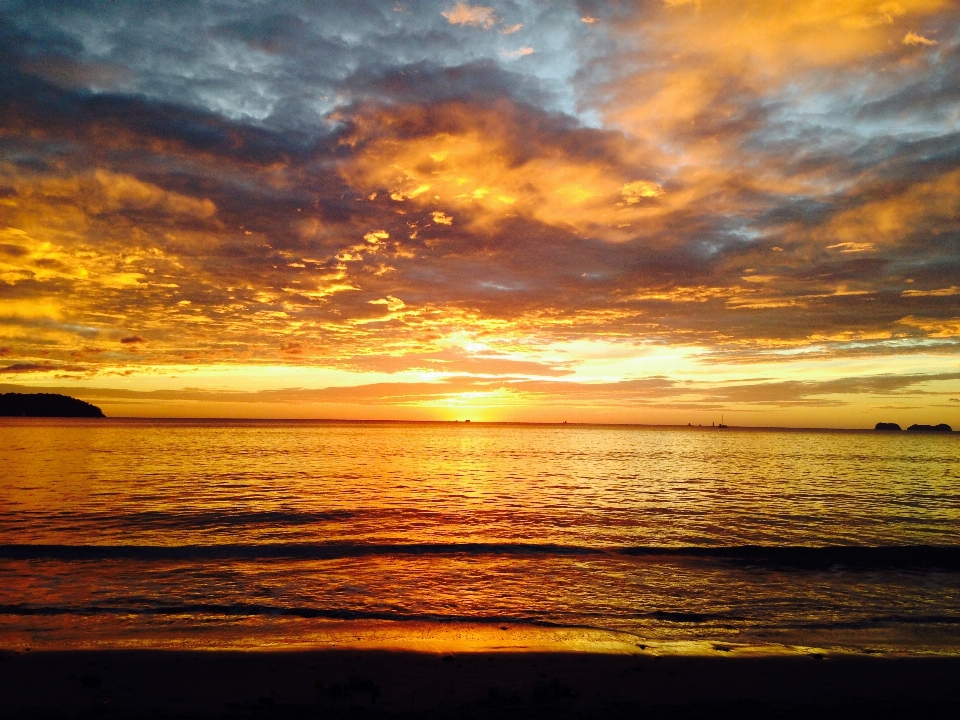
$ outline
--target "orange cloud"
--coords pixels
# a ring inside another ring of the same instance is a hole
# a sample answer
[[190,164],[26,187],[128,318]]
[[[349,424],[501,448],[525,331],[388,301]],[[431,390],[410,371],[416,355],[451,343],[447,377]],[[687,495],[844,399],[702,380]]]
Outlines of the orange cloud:
[[904,297],[946,297],[960,295],[960,287],[956,286],[950,286],[952,287],[929,290],[905,290],[900,294]]
[[491,7],[479,6],[473,6],[463,3],[458,3],[452,7],[440,12],[452,25],[464,25],[489,29],[499,22],[499,18]]
[[839,213],[817,233],[818,237],[839,241],[826,247],[841,249],[841,252],[857,252],[902,243],[918,232],[942,232],[960,224],[960,171],[952,171],[934,179],[917,182],[896,193],[888,193],[886,197],[865,202],[854,208]]
[[507,51],[501,51],[500,56],[508,58],[517,58],[526,56],[534,53],[534,49],[530,47],[522,47],[515,50]]
[[902,40],[902,44],[909,45],[934,46],[938,44],[938,41],[929,39],[912,31],[908,31]]
[[[412,201],[423,207],[442,205],[447,212],[467,218],[470,226],[487,232],[510,218],[522,217],[576,232],[596,234],[610,240],[623,240],[645,230],[644,226],[665,211],[661,201],[666,192],[656,181],[635,178],[638,171],[613,167],[607,158],[581,157],[574,153],[557,151],[519,155],[518,150],[524,130],[513,108],[504,106],[485,112],[457,103],[434,109],[437,117],[428,121],[417,110],[381,111],[372,118],[359,118],[360,135],[354,142],[364,142],[364,152],[340,168],[346,180],[361,193],[385,192],[396,202]],[[452,127],[450,131],[403,138],[386,137],[363,140],[364,127],[373,130],[408,123],[431,125],[438,122]]]
[[[730,111],[730,92],[737,84],[761,95],[794,79],[805,70],[854,64],[888,51],[894,38],[903,37],[900,22],[922,19],[948,7],[949,0],[901,0],[897,2],[878,2],[874,0],[817,0],[801,3],[768,2],[764,0],[667,0],[662,10],[639,16],[636,21],[619,23],[613,32],[624,39],[640,37],[645,39],[633,62],[624,57],[623,66],[641,66],[644,70],[633,75],[622,75],[601,89],[612,101],[606,106],[606,117],[641,137],[652,137],[677,131],[711,110],[721,113]],[[670,58],[670,62],[652,67],[641,58],[652,51],[647,48],[654,48],[657,56]]]
[[105,210],[138,209],[156,209],[175,215],[185,215],[203,219],[213,216],[217,209],[209,199],[197,199],[177,193],[166,191],[154,185],[143,182],[129,175],[116,174],[105,170],[97,169],[93,175],[102,189],[102,200]]
[[903,318],[899,322],[902,324],[922,330],[930,337],[935,338],[955,338],[960,337],[960,317],[949,318],[945,319],[908,316]]

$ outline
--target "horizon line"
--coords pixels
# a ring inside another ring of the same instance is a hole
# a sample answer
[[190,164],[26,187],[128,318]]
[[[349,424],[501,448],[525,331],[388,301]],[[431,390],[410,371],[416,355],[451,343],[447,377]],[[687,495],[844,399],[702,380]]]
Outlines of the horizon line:
[[[4,419],[57,420],[88,420],[92,421],[111,420],[189,422],[292,423],[389,424],[440,424],[522,426],[559,426],[686,429],[802,431],[879,432],[883,434],[897,434],[897,430],[880,430],[870,427],[783,426],[717,425],[649,423],[552,421],[502,421],[480,420],[381,419],[371,418],[358,419],[340,418],[269,418],[247,417],[199,417],[177,416],[105,416],[100,418],[23,416],[0,416]],[[951,427],[951,431],[937,431],[931,434],[954,434],[960,432]],[[911,432],[906,428],[901,428],[900,433]]]

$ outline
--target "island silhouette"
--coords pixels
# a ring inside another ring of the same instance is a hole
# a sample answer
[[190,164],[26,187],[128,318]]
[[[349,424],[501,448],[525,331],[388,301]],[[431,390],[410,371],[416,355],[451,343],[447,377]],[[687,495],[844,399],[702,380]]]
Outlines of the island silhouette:
[[106,417],[99,407],[81,400],[61,394],[43,393],[0,393],[0,416],[35,417],[58,417],[101,418]]
[[[922,424],[913,424],[907,428],[907,432],[946,432],[948,433],[953,431],[951,426],[945,423],[941,423],[936,425]],[[902,429],[900,425],[896,423],[882,422],[878,422],[874,429],[878,431],[901,431]]]
[[918,424],[911,425],[907,429],[908,432],[952,432],[951,426],[945,423],[941,423],[936,425]]

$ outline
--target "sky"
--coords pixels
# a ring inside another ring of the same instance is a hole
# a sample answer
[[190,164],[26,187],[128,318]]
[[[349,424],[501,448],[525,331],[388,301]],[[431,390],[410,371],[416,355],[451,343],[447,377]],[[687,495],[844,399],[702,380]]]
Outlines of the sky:
[[954,0],[698,0],[450,2],[18,1],[0,0],[0,391],[62,392],[89,400],[115,416],[264,417],[645,423],[868,427],[879,421],[960,424],[960,4]]

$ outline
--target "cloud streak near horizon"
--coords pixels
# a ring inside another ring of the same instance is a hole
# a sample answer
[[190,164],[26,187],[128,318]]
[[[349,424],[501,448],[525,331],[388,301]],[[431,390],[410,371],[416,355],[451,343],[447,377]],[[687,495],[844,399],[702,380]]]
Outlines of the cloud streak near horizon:
[[[808,403],[805,388],[838,382],[847,405],[876,391],[869,378],[927,376],[935,404],[957,395],[960,300],[960,7],[946,0],[809,2],[716,1],[292,3],[223,2],[0,2],[0,373],[21,383],[102,386],[122,377],[149,379],[181,368],[271,368],[273,387],[311,386],[285,379],[279,367],[340,373],[339,385],[408,384],[403,394],[430,407],[437,387],[456,384],[467,403],[617,405],[625,410],[663,402],[674,408],[752,405],[751,384],[761,376],[785,393],[764,402],[772,408]],[[654,401],[636,389],[653,377],[670,385]],[[740,388],[725,395],[699,378]]]

